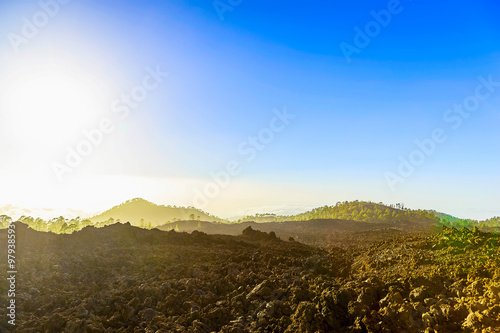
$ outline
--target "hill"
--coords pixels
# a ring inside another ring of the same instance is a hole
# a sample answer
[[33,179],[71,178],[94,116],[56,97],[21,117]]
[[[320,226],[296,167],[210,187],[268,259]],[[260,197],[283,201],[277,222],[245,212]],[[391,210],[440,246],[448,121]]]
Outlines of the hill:
[[480,226],[481,230],[500,233],[500,216],[499,216],[488,219],[480,222]]
[[444,213],[431,210],[430,212],[434,214],[437,218],[440,223],[441,224],[450,227],[460,228],[464,227],[473,228],[473,227],[478,225],[478,221],[470,219],[463,219]]
[[334,206],[323,206],[300,214],[289,216],[282,216],[270,214],[257,214],[253,216],[248,216],[239,220],[238,222],[252,221],[259,222],[273,222],[296,221],[303,221],[317,219],[335,219],[370,222],[385,222],[402,220],[414,222],[426,222],[431,223],[439,221],[436,216],[432,211],[420,210],[412,210],[405,208],[403,204],[389,205],[389,206],[382,203],[377,203],[361,201],[339,202]]
[[153,227],[179,220],[197,220],[222,222],[223,220],[217,217],[193,207],[183,207],[158,205],[140,198],[136,198],[127,201],[106,211],[101,214],[91,218],[92,223],[108,222],[112,223],[115,221],[129,222],[133,225],[143,227]]

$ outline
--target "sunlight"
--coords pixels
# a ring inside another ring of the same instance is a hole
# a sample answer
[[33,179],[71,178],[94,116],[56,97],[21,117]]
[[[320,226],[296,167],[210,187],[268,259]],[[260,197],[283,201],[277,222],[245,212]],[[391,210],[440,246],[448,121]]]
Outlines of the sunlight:
[[85,124],[92,123],[99,120],[98,116],[103,109],[93,93],[91,85],[79,76],[60,69],[52,69],[34,72],[22,76],[15,80],[6,93],[6,109],[7,117],[12,129],[11,137],[24,146],[57,146],[65,144],[81,131]]

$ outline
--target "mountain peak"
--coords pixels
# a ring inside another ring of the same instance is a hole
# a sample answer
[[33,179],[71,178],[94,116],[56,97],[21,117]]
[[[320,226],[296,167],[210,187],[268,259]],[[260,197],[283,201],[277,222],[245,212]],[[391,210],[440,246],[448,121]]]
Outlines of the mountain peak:
[[145,203],[154,204],[154,203],[139,197],[138,197],[131,199],[124,202],[125,203]]
[[92,222],[97,223],[107,221],[112,218],[114,221],[129,222],[133,225],[140,226],[144,226],[149,225],[154,227],[160,225],[181,220],[223,221],[221,219],[193,207],[184,207],[159,205],[139,197],[128,200],[106,211],[101,214],[91,218]]

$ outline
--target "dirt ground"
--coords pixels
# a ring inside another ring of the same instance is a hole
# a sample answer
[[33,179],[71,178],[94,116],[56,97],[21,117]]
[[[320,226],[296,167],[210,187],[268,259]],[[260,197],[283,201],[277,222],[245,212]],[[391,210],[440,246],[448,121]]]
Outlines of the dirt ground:
[[[247,228],[239,235],[208,235],[197,230],[192,233],[141,229],[125,224],[117,224],[98,229],[89,227],[70,235],[58,235],[34,231],[21,224],[16,224],[18,271],[16,293],[17,315],[15,332],[349,332],[500,332],[500,260],[497,234],[468,230],[445,229],[438,232],[409,233],[390,227],[318,236],[325,240],[321,247],[278,238],[274,232],[264,232]],[[7,285],[5,280],[0,283],[0,332],[15,331],[6,323]],[[0,257],[6,258],[6,231],[0,230]],[[1,260],[0,269],[7,272],[6,260]]]

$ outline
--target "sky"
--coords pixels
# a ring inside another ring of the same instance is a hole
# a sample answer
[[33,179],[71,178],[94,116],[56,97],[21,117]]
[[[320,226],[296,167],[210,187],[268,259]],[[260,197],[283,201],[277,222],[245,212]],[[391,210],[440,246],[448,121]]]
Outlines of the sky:
[[190,1],[2,0],[0,4],[0,208],[6,214],[24,210],[35,215],[92,215],[137,196],[159,204],[193,206],[222,217],[258,212],[294,213],[347,200],[399,203],[413,209],[433,209],[464,218],[483,219],[500,215],[500,23],[497,19],[500,5],[493,0],[432,2],[420,0],[305,2],[241,0]]

